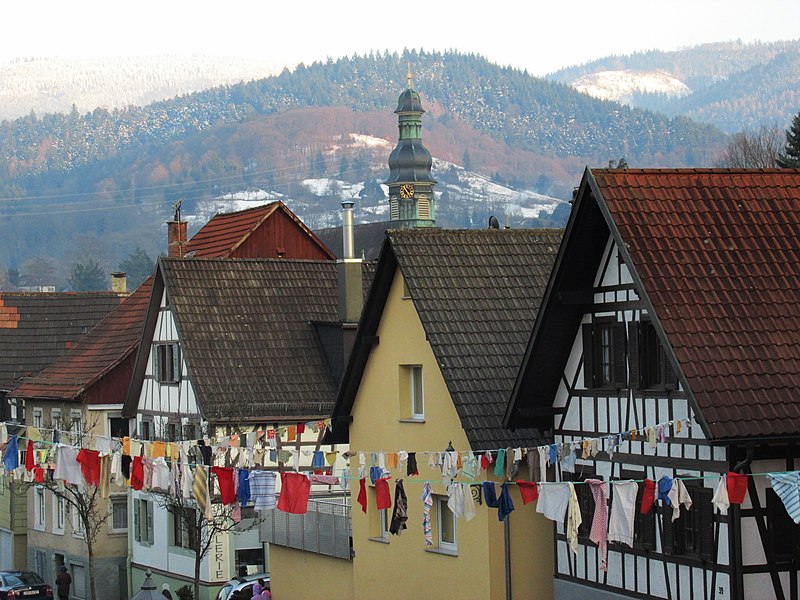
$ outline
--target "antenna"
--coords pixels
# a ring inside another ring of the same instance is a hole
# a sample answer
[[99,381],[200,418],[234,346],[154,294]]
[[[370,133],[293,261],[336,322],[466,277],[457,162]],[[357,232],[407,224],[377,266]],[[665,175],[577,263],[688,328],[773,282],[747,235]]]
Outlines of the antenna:
[[182,202],[182,198],[173,204],[174,216],[174,221],[179,223],[180,219],[180,210]]

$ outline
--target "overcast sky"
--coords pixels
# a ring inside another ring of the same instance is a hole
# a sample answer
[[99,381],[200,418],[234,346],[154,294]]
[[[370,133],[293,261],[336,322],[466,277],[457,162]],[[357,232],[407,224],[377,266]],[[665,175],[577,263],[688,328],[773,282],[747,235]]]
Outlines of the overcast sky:
[[101,1],[4,0],[0,9],[4,24],[0,45],[0,59],[35,56],[110,56],[170,53],[244,55],[270,58],[277,64],[288,65],[378,50],[401,50],[405,47],[430,50],[454,49],[481,54],[494,62],[527,69],[537,75],[611,54],[626,54],[637,50],[660,49],[668,50],[713,41],[772,41],[800,38],[800,0],[521,0],[397,2],[374,0],[315,1],[299,0],[229,0],[221,2],[173,0]]

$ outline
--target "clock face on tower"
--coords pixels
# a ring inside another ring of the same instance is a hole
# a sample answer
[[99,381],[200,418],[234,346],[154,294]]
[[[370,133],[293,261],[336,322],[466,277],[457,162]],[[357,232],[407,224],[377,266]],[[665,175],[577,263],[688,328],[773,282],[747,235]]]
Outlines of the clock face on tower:
[[414,193],[414,186],[410,184],[403,184],[400,188],[400,194],[401,198],[407,199],[413,197]]

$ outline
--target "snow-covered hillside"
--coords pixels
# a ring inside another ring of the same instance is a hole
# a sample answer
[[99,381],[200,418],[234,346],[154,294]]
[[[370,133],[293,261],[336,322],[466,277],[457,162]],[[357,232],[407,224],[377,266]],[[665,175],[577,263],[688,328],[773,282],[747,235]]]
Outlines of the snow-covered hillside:
[[572,87],[578,91],[600,99],[629,103],[634,93],[664,94],[675,97],[686,96],[692,92],[686,84],[669,74],[662,71],[648,71],[618,70],[616,71],[603,71],[585,75],[571,83]]

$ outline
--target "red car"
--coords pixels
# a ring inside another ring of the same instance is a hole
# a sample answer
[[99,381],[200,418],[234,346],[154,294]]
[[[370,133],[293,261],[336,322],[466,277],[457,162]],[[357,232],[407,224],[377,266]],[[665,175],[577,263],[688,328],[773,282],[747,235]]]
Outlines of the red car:
[[28,571],[0,571],[0,600],[53,600],[54,596],[52,587],[43,580],[38,574]]

